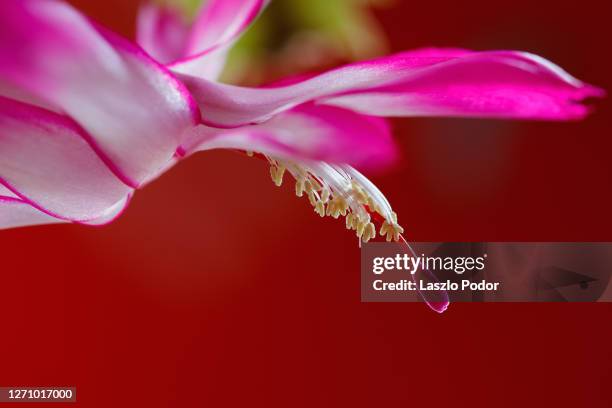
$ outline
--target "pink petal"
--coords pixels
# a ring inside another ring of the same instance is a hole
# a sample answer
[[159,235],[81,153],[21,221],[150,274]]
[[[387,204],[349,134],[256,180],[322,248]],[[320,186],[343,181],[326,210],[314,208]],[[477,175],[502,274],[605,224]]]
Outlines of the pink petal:
[[190,32],[190,27],[178,10],[151,3],[142,5],[138,14],[136,37],[138,44],[159,62],[166,63],[177,60],[183,56],[184,51]]
[[603,96],[603,91],[583,83],[550,62],[528,53],[508,51],[474,52],[459,50],[435,50],[429,49],[399,54],[375,60],[348,65],[311,78],[287,85],[268,88],[247,88],[221,84],[187,75],[180,75],[202,108],[204,122],[210,126],[232,127],[261,122],[280,112],[308,101],[341,106],[364,113],[380,116],[470,116],[504,118],[555,119],[561,120],[582,118],[589,110],[579,102],[588,97]]
[[[12,192],[6,197],[2,192],[4,186],[0,185],[0,230],[19,227],[49,224],[65,223],[69,222],[63,219],[54,217],[44,212],[37,209],[33,206],[22,200],[13,196]],[[82,223],[87,225],[98,226],[105,225],[113,221],[120,216],[127,206],[131,196],[127,196],[108,209],[104,214],[97,218]]]
[[118,176],[131,185],[137,186],[163,168],[181,142],[183,132],[197,121],[199,114],[188,93],[180,83],[136,46],[101,28],[95,26],[64,2],[41,0],[5,0],[0,3],[0,77],[5,82],[11,83],[67,112],[72,117],[91,134],[97,147],[114,166]]
[[55,218],[38,210],[21,200],[0,195],[0,230],[4,229],[20,227],[64,222],[63,220]]
[[96,218],[92,219],[78,222],[79,223],[92,226],[101,226],[106,225],[116,220],[120,216],[121,216],[126,209],[133,195],[131,194],[125,196],[119,201],[112,206],[106,209],[107,210]]
[[5,81],[0,76],[0,97],[4,97],[22,102],[56,112],[57,113],[62,113],[60,108],[16,85]]
[[0,184],[0,197],[9,198],[19,199],[20,198],[16,195],[10,190],[4,186],[5,185]]
[[210,80],[217,79],[224,66],[227,53],[234,43],[256,18],[266,5],[267,1],[261,0],[209,0],[201,11],[194,25],[186,45],[183,59],[177,61],[170,66],[177,72],[196,75]]
[[335,107],[306,104],[283,113],[264,123],[232,129],[219,129],[202,126],[192,132],[191,136],[182,147],[182,152],[187,155],[197,151],[225,148],[252,151],[275,157],[299,161],[315,160],[336,163],[346,163],[361,167],[370,167],[388,165],[397,158],[397,152],[387,124],[384,120],[355,113],[351,111]]
[[8,99],[0,97],[0,183],[20,200],[53,217],[71,221],[88,222],[107,217],[116,205],[131,195],[132,189],[120,181],[99,157],[89,143],[88,136],[77,124],[65,117],[49,111]]

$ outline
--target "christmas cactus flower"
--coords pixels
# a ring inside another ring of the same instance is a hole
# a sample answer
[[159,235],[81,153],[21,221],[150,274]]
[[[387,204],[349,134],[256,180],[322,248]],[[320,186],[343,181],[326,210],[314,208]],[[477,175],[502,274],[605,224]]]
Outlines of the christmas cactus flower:
[[[162,174],[180,160],[199,151],[214,149],[239,150],[268,160],[273,181],[279,186],[287,174],[295,179],[296,195],[307,197],[319,216],[346,217],[346,227],[355,231],[360,240],[367,241],[379,235],[393,241],[404,240],[397,216],[381,191],[356,169],[383,166],[396,158],[396,149],[384,117],[428,116],[576,120],[589,114],[584,98],[603,96],[603,92],[574,78],[555,64],[532,54],[516,51],[477,52],[459,49],[422,49],[344,66],[321,74],[284,81],[274,86],[247,88],[217,82],[229,49],[267,4],[264,0],[209,0],[191,25],[172,10],[147,4],[138,18],[138,44],[125,39],[90,20],[60,0],[3,0],[0,6],[0,228],[60,222],[100,225],[110,222],[121,213],[136,190]],[[445,310],[445,300],[429,303],[438,310]]]

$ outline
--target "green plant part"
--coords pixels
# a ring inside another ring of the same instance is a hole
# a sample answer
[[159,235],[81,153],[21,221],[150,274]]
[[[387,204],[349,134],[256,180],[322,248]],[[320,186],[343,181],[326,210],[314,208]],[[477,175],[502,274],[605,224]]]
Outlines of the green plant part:
[[[394,0],[272,0],[264,12],[235,45],[230,53],[228,62],[221,77],[221,81],[229,83],[255,84],[306,71],[316,70],[340,63],[371,58],[384,54],[388,51],[384,31],[372,13],[372,8],[389,6]],[[156,3],[178,9],[191,20],[195,18],[197,11],[207,2],[200,0],[154,0]]]
[[384,54],[387,50],[386,38],[381,26],[371,13],[372,7],[382,7],[390,4],[392,0],[285,0],[272,2],[260,18],[233,48],[227,65],[221,79],[225,82],[255,84],[270,79],[323,68],[337,63],[370,58]]

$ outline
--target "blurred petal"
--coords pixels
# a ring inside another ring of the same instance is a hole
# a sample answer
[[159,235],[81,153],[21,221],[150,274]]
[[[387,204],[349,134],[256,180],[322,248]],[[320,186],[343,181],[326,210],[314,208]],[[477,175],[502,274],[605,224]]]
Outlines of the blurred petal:
[[589,110],[579,102],[588,97],[603,96],[603,91],[583,83],[548,61],[528,53],[508,51],[474,52],[453,49],[449,50],[430,49],[404,53],[370,61],[353,64],[288,85],[266,88],[246,88],[216,83],[192,76],[180,75],[202,108],[204,122],[211,126],[232,127],[261,122],[280,112],[307,101],[342,106],[364,113],[380,116],[460,116],[507,118],[553,119],[561,120],[582,118]]
[[217,79],[223,69],[228,51],[234,43],[256,18],[263,9],[267,2],[263,0],[210,0],[205,5],[197,18],[187,42],[183,58],[170,66],[177,72],[194,75],[211,80]]
[[136,35],[138,44],[159,62],[168,63],[181,58],[190,33],[190,27],[185,20],[179,11],[153,3],[149,3],[141,6],[138,14],[137,23],[137,31]]
[[335,107],[306,104],[279,115],[264,123],[232,129],[218,129],[202,126],[194,130],[182,148],[184,154],[190,154],[197,151],[225,148],[252,151],[280,158],[292,160],[317,160],[335,163],[347,163],[361,167],[378,167],[390,164],[398,155],[387,124],[383,119],[357,114],[351,111]]
[[88,142],[88,137],[80,127],[69,119],[55,113],[0,97],[0,183],[22,201],[51,216],[71,221],[86,222],[108,216],[118,202],[126,199],[131,194],[132,189],[120,181],[100,158]]
[[4,0],[0,4],[0,78],[60,108],[71,116],[91,134],[99,151],[115,164],[117,175],[132,186],[136,186],[163,167],[180,143],[183,131],[195,123],[199,114],[188,92],[162,67],[152,60],[138,47],[99,27],[95,27],[86,19],[64,2],[43,0]]

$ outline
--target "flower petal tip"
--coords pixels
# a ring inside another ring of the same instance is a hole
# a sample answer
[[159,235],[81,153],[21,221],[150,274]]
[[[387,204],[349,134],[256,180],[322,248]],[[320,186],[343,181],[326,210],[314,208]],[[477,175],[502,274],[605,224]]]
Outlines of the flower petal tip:
[[[554,112],[551,112],[549,117],[543,117],[546,119],[556,121],[581,121],[597,111],[596,100],[605,98],[607,96],[607,92],[601,88],[587,84],[582,84],[575,88],[573,93],[567,97],[565,103],[560,104],[558,111]],[[541,117],[537,117],[534,119],[541,119]]]

